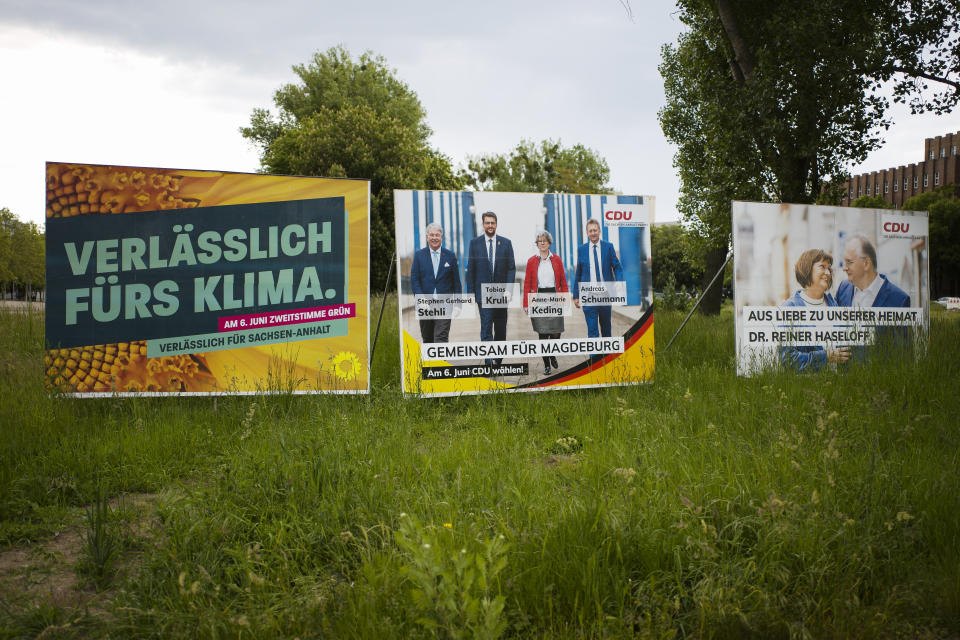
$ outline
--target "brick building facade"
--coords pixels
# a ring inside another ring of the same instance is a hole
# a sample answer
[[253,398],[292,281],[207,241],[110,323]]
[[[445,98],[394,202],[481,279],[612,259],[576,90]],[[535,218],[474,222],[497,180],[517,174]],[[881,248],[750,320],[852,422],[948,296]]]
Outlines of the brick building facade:
[[948,184],[960,185],[960,132],[925,139],[923,158],[921,162],[854,176],[844,184],[844,192],[841,204],[848,207],[857,197],[866,195],[882,197],[897,208],[902,208],[904,201],[917,194],[931,191],[940,186]]

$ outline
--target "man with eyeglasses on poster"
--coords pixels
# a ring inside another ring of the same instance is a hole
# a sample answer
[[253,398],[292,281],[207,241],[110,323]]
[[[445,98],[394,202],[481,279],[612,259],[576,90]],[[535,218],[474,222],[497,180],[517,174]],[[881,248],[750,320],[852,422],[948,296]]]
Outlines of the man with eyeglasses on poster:
[[[515,259],[511,241],[497,233],[498,222],[496,213],[489,211],[482,213],[481,218],[484,234],[471,240],[469,247],[466,282],[467,293],[474,294],[479,311],[481,327],[481,341],[506,341],[506,329],[508,314],[507,308],[489,307],[483,304],[484,284],[502,284],[512,286],[515,280]],[[487,358],[486,365],[497,365],[502,362],[500,358]]]
[[[843,270],[847,277],[838,287],[836,299],[840,306],[857,307],[910,307],[910,298],[908,294],[877,271],[877,253],[872,243],[863,235],[854,235],[847,241],[843,255]],[[907,327],[881,327],[876,327],[876,340],[887,344],[896,343],[909,346],[909,332]],[[855,348],[852,354],[855,360],[861,360],[868,352],[861,348]]]
[[868,239],[861,235],[854,235],[847,241],[843,255],[843,269],[848,279],[840,284],[837,293],[837,301],[840,306],[871,307],[910,307],[910,296],[900,288],[889,281],[885,275],[878,273],[876,249]]
[[[415,252],[410,274],[410,283],[412,291],[416,296],[443,294],[461,294],[458,262],[455,253],[442,247],[443,237],[443,229],[438,223],[429,223],[426,228],[427,246]],[[450,317],[442,319],[420,319],[419,323],[423,343],[444,343],[448,341],[451,322]]]

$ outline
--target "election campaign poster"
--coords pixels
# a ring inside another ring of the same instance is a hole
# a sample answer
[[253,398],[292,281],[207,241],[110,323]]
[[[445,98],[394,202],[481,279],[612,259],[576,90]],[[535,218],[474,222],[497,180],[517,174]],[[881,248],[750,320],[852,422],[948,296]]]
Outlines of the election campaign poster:
[[653,315],[650,231],[654,210],[654,197],[647,196],[398,190],[394,192],[403,386],[405,393],[430,397],[503,391],[533,391],[652,382],[654,368]]
[[125,395],[296,393],[368,393],[369,187],[368,181],[51,162],[46,166],[46,386],[52,392],[86,396]]
[[802,372],[845,368],[884,353],[903,353],[894,349],[923,350],[929,325],[928,242],[927,212],[771,203],[732,202],[732,222],[734,249],[734,292],[738,375],[750,376],[773,366]]

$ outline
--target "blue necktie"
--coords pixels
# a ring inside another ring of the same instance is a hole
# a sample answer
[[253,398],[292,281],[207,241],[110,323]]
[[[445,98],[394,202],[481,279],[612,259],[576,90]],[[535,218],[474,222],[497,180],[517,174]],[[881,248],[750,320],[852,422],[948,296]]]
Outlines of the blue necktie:
[[490,269],[490,274],[492,279],[494,273],[493,264],[494,259],[493,256],[493,248],[492,239],[488,239],[488,258]]
[[597,245],[593,245],[593,252],[594,264],[596,276],[596,281],[601,282],[603,279],[598,258]]
[[431,251],[433,264],[433,272],[435,279],[438,273],[439,259],[439,252]]

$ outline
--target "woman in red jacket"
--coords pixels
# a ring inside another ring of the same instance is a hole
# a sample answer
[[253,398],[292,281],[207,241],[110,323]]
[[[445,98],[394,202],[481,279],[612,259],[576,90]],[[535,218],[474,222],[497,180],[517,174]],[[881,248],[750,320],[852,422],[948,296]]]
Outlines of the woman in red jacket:
[[[530,315],[529,302],[529,293],[560,293],[569,291],[562,260],[550,251],[553,241],[552,235],[548,231],[544,230],[537,233],[536,242],[538,252],[527,261],[524,280],[524,294],[523,305],[526,312]],[[561,312],[555,315],[537,312],[531,318],[533,328],[541,340],[559,338],[564,329],[564,321]],[[552,373],[552,368],[560,368],[556,356],[543,356],[544,372],[546,376]]]

